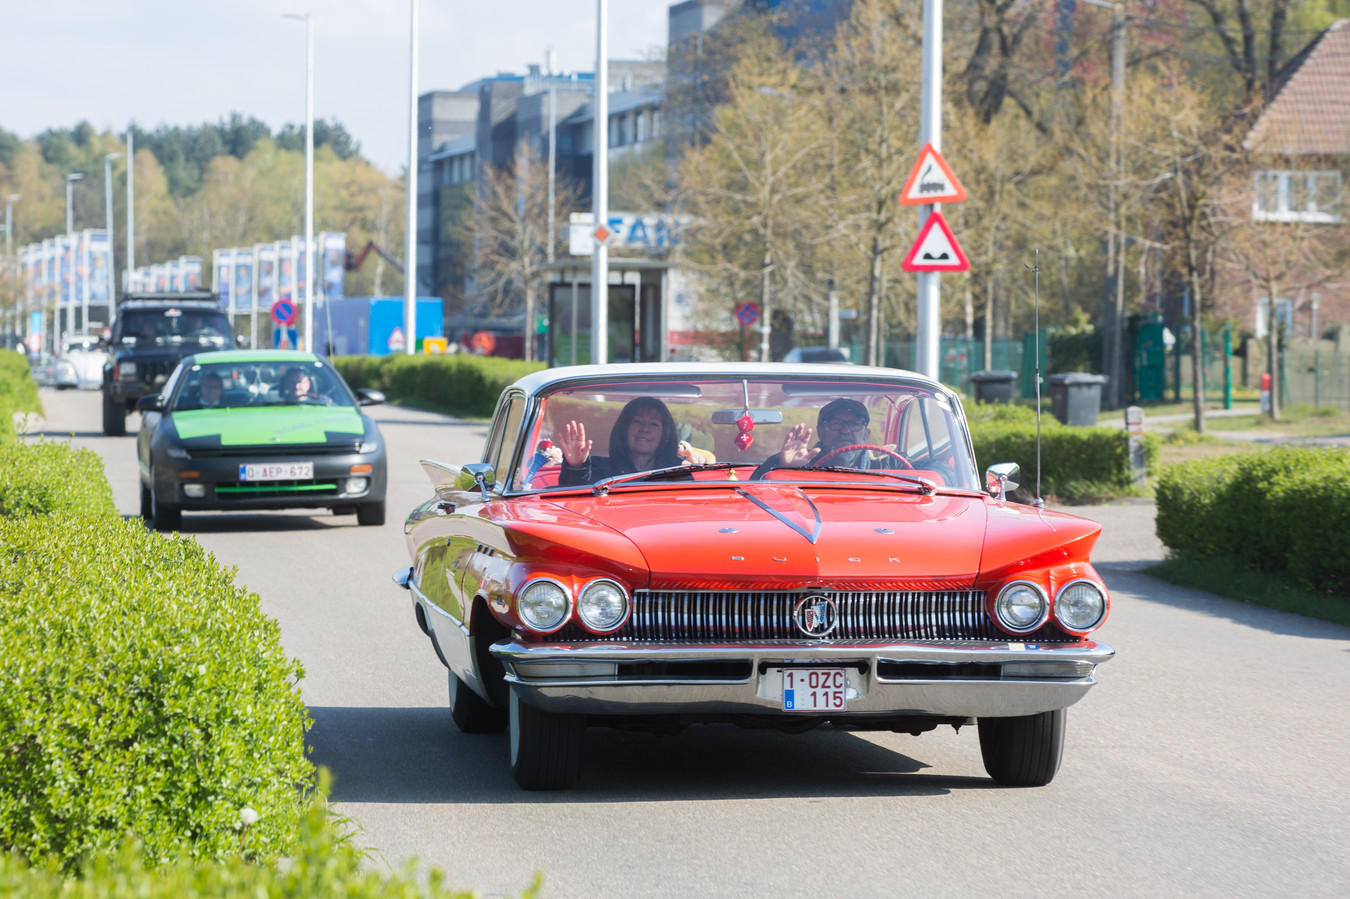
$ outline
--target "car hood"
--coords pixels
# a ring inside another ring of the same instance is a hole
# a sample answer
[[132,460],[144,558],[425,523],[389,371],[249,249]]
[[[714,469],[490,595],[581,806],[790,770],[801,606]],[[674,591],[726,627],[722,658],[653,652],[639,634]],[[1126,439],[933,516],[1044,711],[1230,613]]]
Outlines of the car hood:
[[352,444],[360,441],[364,433],[364,423],[356,406],[281,405],[280,406],[190,410],[172,412],[172,422],[180,439],[187,448],[226,446],[317,444]]
[[855,581],[859,590],[871,582],[903,580],[927,589],[962,589],[973,584],[979,571],[987,517],[984,498],[965,494],[923,495],[893,490],[821,489],[769,484],[749,484],[733,488],[647,492],[615,492],[605,496],[551,498],[556,525],[566,527],[569,520],[618,532],[628,539],[644,558],[654,588],[695,582],[710,586],[744,586],[785,577],[803,585]]

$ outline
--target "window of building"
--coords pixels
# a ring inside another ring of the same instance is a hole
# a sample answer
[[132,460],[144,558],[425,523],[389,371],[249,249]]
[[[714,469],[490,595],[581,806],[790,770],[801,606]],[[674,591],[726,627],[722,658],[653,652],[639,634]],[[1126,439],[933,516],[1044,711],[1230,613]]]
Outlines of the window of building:
[[621,145],[621,121],[617,118],[611,117],[609,121],[609,146],[613,147]]
[[646,141],[649,135],[648,117],[645,112],[639,111],[636,115],[636,141],[640,143]]
[[1344,221],[1341,173],[1334,171],[1289,171],[1267,170],[1256,172],[1253,188],[1253,218],[1259,221],[1339,223]]

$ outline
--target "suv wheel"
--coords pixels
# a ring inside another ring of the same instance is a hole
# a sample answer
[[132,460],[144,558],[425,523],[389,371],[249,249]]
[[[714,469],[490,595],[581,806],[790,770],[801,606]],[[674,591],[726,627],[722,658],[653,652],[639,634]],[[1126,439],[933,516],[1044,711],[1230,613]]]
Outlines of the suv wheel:
[[125,406],[119,401],[110,399],[105,392],[103,399],[103,418],[102,425],[104,434],[108,436],[124,436],[126,432],[126,413]]

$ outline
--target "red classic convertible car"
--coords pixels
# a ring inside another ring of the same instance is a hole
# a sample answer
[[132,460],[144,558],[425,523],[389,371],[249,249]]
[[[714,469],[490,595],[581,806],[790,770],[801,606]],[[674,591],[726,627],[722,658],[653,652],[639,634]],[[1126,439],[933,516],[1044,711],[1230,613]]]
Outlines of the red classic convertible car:
[[1044,785],[1060,766],[1067,709],[1095,685],[1094,669],[1115,653],[1089,637],[1108,616],[1108,591],[1088,560],[1101,528],[1091,521],[1007,500],[1018,473],[1015,464],[992,465],[981,484],[959,397],[937,382],[909,372],[852,366],[655,364],[558,368],[526,376],[503,392],[481,460],[459,466],[424,460],[435,491],[405,522],[412,564],[394,577],[411,594],[416,620],[449,670],[450,715],[466,733],[508,730],[512,773],[524,789],[566,789],[580,776],[585,728],[609,725],[671,733],[695,722],[725,722],[800,732],[818,725],[917,733],[976,724],[985,769],[1001,785]]

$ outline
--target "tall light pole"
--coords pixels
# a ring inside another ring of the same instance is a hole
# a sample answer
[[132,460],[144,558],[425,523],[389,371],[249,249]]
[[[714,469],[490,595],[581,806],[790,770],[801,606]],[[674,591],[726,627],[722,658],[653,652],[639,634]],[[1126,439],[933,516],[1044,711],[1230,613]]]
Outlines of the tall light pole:
[[[920,146],[930,143],[935,151],[941,153],[942,12],[942,0],[922,0],[923,36],[921,59],[921,85]],[[918,272],[917,280],[916,370],[936,380],[940,372],[940,272]],[[919,224],[921,229],[935,208],[935,204],[919,205]]]
[[129,126],[126,133],[126,152],[128,161],[126,183],[127,198],[126,203],[126,237],[125,270],[128,284],[132,273],[135,268],[135,215],[134,192],[134,140],[133,127]]
[[593,110],[593,219],[596,235],[592,261],[592,364],[604,364],[608,362],[608,295],[608,267],[607,244],[599,238],[600,229],[608,230],[608,147],[607,0],[597,0],[597,50]]
[[1123,165],[1125,50],[1125,18],[1121,3],[1102,0],[1084,0],[1089,4],[1112,10],[1111,85],[1111,108],[1109,162],[1111,173],[1108,188],[1107,294],[1103,319],[1103,368],[1108,377],[1105,387],[1104,407],[1113,409],[1121,406],[1124,368],[1123,360],[1125,241],[1120,225],[1117,193]]
[[[14,261],[14,204],[23,194],[12,193],[4,199],[4,264],[11,273],[11,283],[18,285],[20,279],[12,277],[15,270]],[[16,297],[14,307],[14,332],[19,333],[19,304],[18,297]]]
[[[73,183],[84,178],[84,173],[68,173],[66,177],[66,225],[67,245],[63,252],[71,252],[69,243],[73,235]],[[70,329],[73,316],[73,305],[74,299],[73,294],[68,297],[65,314],[65,330],[58,327],[53,335],[53,341],[52,352],[56,353],[60,345],[58,341],[63,334]],[[60,303],[61,295],[59,291],[57,297],[58,311],[57,320],[60,321]]]
[[[114,238],[112,176],[111,165],[113,160],[121,157],[121,153],[105,154],[105,215],[109,256],[109,268],[107,274],[109,279],[110,301],[115,295],[115,268],[112,264],[112,257],[114,250]],[[84,311],[85,329],[87,334],[89,330],[88,325],[89,318],[88,307],[88,289],[86,286]]]
[[306,159],[306,180],[304,245],[302,250],[306,284],[302,287],[304,306],[304,347],[311,352],[315,351],[313,336],[313,317],[311,287],[316,274],[312,250],[313,244],[313,192],[314,188],[313,165],[313,15],[307,12],[303,14],[284,14],[285,18],[304,21],[306,29],[306,137],[305,145]]
[[418,106],[418,56],[419,0],[411,0],[410,62],[409,137],[407,180],[407,211],[405,245],[405,353],[412,356],[416,351],[416,330],[417,226]]

